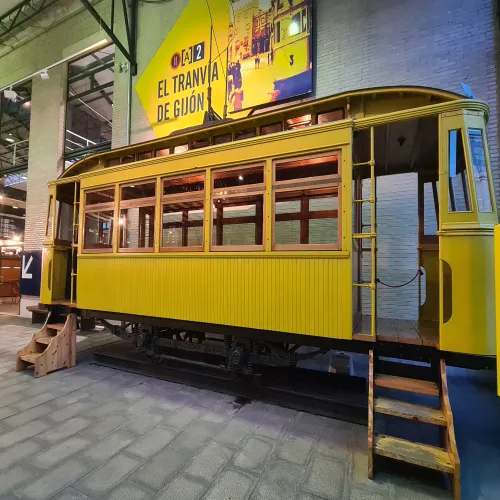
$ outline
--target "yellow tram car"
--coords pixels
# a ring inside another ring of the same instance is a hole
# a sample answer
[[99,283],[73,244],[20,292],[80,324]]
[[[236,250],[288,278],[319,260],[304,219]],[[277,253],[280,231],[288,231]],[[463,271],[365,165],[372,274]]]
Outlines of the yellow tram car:
[[[494,231],[498,219],[486,132],[489,109],[485,103],[441,90],[417,87],[388,87],[345,93],[235,120],[224,121],[177,133],[171,136],[94,155],[77,162],[49,184],[49,210],[43,254],[41,302],[50,309],[61,305],[80,310],[82,315],[132,325],[128,331],[140,349],[179,348],[182,342],[201,344],[211,335],[218,337],[228,368],[249,372],[260,363],[294,363],[299,345],[364,352],[391,347],[390,353],[409,357],[425,348],[453,365],[472,366],[497,359],[495,283],[500,284],[500,265],[495,268]],[[418,213],[419,321],[403,322],[377,320],[377,261],[384,249],[377,249],[377,177],[415,172]]]

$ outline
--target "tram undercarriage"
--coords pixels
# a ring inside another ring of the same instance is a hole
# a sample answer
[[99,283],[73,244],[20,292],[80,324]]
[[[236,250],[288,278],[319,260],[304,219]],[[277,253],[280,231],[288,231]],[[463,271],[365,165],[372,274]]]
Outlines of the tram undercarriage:
[[302,345],[282,342],[263,341],[257,339],[171,328],[123,322],[119,325],[112,324],[105,320],[101,320],[104,326],[121,339],[132,343],[138,353],[148,356],[155,362],[160,363],[162,359],[175,357],[205,360],[210,357],[212,362],[238,373],[251,375],[258,371],[258,367],[263,365],[277,367],[295,367],[298,362],[326,353],[329,349],[319,348],[311,352],[298,352]]

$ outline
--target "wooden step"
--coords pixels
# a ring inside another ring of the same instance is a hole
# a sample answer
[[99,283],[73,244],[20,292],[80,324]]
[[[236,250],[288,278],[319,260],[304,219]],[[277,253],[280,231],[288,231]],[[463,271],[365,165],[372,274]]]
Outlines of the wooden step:
[[380,374],[375,376],[375,386],[398,390],[423,394],[434,396],[439,396],[439,390],[437,384],[433,382],[388,375]]
[[32,363],[32,365],[35,361],[42,353],[30,353],[28,354],[24,354],[20,356],[20,359],[28,363]]
[[48,314],[48,309],[42,308],[38,306],[27,306],[26,309],[27,310],[31,312],[37,312],[43,314]]
[[390,415],[411,420],[433,424],[441,426],[446,426],[446,420],[442,410],[422,405],[409,403],[382,397],[376,397],[375,402],[374,409],[376,413]]
[[59,324],[47,324],[47,329],[49,329],[59,331],[63,330],[63,329],[65,325],[61,323],[57,323]]
[[49,336],[47,337],[40,337],[36,338],[36,342],[40,344],[48,345],[50,342],[54,337],[53,336]]
[[449,473],[454,473],[454,467],[450,455],[446,450],[432,446],[426,445],[388,436],[381,435],[374,438],[374,453],[378,455],[427,468]]

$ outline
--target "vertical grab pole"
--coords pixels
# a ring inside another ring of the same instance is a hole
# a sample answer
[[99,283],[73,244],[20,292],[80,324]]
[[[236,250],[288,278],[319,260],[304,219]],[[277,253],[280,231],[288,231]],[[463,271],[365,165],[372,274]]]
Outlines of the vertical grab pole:
[[75,259],[75,252],[77,248],[77,238],[75,238],[75,229],[76,227],[78,232],[78,225],[76,221],[77,213],[77,205],[78,203],[77,198],[78,192],[77,181],[74,184],[74,198],[73,209],[72,232],[71,255],[71,269],[70,292],[70,304],[74,304],[73,300],[75,293],[75,278],[76,276],[74,263]]
[[371,187],[371,197],[372,199],[370,232],[371,232],[373,236],[371,240],[371,336],[376,337],[376,315],[377,311],[376,302],[377,297],[376,274],[376,191],[375,168],[375,160],[374,129],[373,125],[370,129],[370,165]]

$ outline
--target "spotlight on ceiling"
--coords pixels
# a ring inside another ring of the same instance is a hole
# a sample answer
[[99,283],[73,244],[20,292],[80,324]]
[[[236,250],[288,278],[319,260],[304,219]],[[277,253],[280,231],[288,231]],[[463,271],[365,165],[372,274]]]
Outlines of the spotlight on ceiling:
[[19,97],[16,91],[15,91],[10,88],[11,89],[6,89],[4,90],[4,94],[5,98],[6,98],[15,102],[16,102],[17,98]]
[[9,134],[3,139],[8,142],[13,143],[15,142],[15,140],[12,136],[12,135]]
[[43,70],[40,72],[40,76],[42,80],[47,80],[49,79],[49,75],[47,70]]

